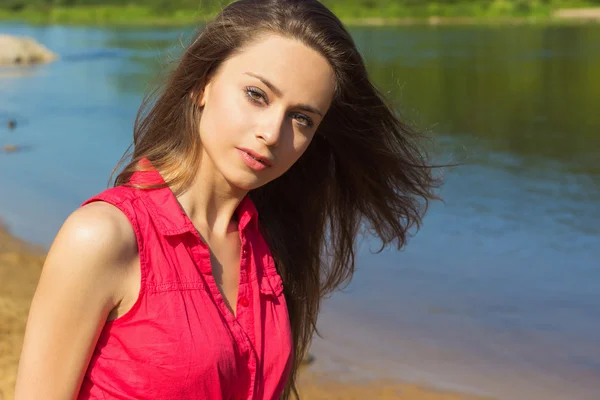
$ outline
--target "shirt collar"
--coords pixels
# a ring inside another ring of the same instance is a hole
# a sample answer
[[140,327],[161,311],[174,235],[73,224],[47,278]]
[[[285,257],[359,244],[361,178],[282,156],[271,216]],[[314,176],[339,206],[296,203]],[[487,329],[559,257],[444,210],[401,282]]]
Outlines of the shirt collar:
[[[159,231],[166,236],[170,236],[179,235],[188,232],[196,232],[196,229],[193,224],[179,204],[172,190],[168,187],[156,189],[145,189],[141,197],[147,207],[153,218]],[[258,212],[250,196],[246,195],[242,200],[235,211],[238,221],[238,229],[240,232],[246,228],[249,223],[258,219]],[[146,169],[149,164],[151,168],[141,171],[136,171],[129,180],[130,184],[137,185],[160,185],[166,183],[160,173],[147,162]]]

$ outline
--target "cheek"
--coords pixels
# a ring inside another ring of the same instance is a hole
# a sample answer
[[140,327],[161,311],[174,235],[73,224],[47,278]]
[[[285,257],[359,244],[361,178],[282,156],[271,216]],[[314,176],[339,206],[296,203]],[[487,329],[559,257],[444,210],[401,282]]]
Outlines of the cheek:
[[242,104],[236,100],[233,94],[228,95],[213,92],[214,94],[207,103],[201,117],[200,126],[200,133],[203,143],[225,144],[223,142],[230,142],[244,126],[245,116],[245,110]]
[[289,149],[289,152],[286,157],[287,161],[286,170],[292,166],[304,153],[307,149],[311,142],[312,138],[305,135],[295,134],[292,145]]
[[298,158],[304,153],[312,141],[313,135],[309,136],[299,134],[295,136],[294,141],[294,148],[297,153],[299,153]]

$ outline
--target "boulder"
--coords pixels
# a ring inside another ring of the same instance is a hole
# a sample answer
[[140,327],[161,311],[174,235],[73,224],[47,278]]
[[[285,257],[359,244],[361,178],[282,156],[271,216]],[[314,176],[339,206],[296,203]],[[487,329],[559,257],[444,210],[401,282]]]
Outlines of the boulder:
[[5,35],[0,35],[0,66],[13,65],[30,65],[50,62],[57,59],[57,55],[31,38]]

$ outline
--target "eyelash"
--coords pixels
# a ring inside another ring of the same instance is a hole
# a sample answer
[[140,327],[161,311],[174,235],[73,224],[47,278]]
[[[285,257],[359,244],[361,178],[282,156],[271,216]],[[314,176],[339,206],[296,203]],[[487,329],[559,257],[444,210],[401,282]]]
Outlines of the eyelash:
[[[266,99],[266,95],[259,89],[252,87],[246,87],[244,91],[245,91],[248,99],[252,102],[259,105],[263,103],[258,99],[252,96],[256,95],[264,100],[267,105],[268,103]],[[306,121],[301,125],[308,127],[312,127],[314,124],[311,118],[303,114],[297,113],[292,113],[294,117],[303,119]]]

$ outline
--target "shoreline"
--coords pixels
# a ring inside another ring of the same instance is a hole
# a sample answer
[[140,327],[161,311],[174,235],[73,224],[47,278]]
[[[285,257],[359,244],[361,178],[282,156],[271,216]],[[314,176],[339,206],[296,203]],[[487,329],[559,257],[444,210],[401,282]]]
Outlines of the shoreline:
[[[0,332],[0,400],[12,400],[18,361],[29,307],[45,257],[45,250],[39,246],[33,245],[12,235],[0,220],[0,324],[3,328]],[[402,382],[381,380],[358,382],[343,381],[327,374],[314,372],[309,365],[302,368],[299,378],[299,391],[303,399],[312,400],[346,400],[363,399],[402,400],[492,400],[491,398],[437,389],[433,387]],[[319,355],[315,354],[315,363],[319,363]]]
[[[57,7],[47,10],[27,9],[19,11],[0,9],[0,22],[19,22],[40,25],[49,25],[53,24],[131,27],[159,26],[166,27],[175,27],[202,24],[213,18],[215,14],[200,14],[195,10],[188,10],[184,9],[166,12],[161,14],[151,8],[129,5],[124,6],[87,6]],[[339,13],[341,19],[347,26],[400,26],[423,25],[433,26],[440,25],[523,25],[528,24],[539,25],[567,25],[587,23],[600,23],[600,7],[590,7],[586,8],[560,8],[549,10],[542,14],[518,15],[505,14],[497,15],[465,15],[455,14],[445,15],[441,14],[409,15],[397,17],[387,17],[371,16],[355,17]]]

